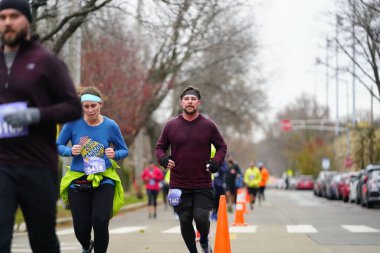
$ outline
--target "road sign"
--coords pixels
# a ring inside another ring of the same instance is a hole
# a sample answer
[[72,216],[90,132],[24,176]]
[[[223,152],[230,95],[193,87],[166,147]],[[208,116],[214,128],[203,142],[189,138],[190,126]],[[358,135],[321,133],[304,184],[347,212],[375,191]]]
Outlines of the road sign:
[[291,120],[287,119],[283,120],[281,120],[281,128],[284,132],[288,132],[292,130],[292,124]]
[[324,170],[328,170],[330,167],[330,159],[328,158],[323,158],[322,161],[322,167]]
[[344,164],[345,168],[351,168],[353,164],[353,161],[351,157],[349,156],[347,156],[344,161]]

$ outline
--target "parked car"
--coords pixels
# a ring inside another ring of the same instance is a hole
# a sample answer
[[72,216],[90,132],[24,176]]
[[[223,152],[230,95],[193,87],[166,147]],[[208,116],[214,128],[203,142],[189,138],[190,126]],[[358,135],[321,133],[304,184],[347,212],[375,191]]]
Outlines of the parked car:
[[350,190],[349,185],[351,174],[352,173],[344,173],[342,174],[341,175],[340,180],[338,183],[338,198],[339,200],[343,200],[343,201],[348,203]]
[[313,191],[314,191],[314,195],[319,196],[325,196],[325,189],[326,179],[328,175],[332,173],[337,173],[333,171],[329,171],[323,170],[322,172],[321,170],[317,178],[314,182]]
[[349,203],[356,202],[357,187],[358,181],[358,172],[352,172],[350,176],[349,185],[349,200],[347,201],[351,202]]
[[299,190],[313,190],[314,181],[312,177],[313,176],[307,175],[300,175],[298,179],[296,185],[296,189]]
[[362,205],[367,207],[368,208],[372,208],[374,204],[380,204],[380,166],[375,166],[370,168],[367,172],[367,174],[364,178],[364,183],[362,186],[362,194],[361,198],[362,202]]
[[363,189],[365,192],[367,188],[366,183],[368,179],[368,173],[372,171],[373,170],[378,170],[380,169],[380,165],[375,165],[369,164],[367,167],[359,172],[358,179],[357,191],[356,202],[358,204],[364,205],[362,198],[363,196]]
[[321,171],[318,176],[316,180],[314,182],[313,188],[313,192],[315,196],[320,196],[318,197],[322,196],[322,182],[323,178],[325,175],[325,173],[322,173],[326,171]]
[[357,180],[356,191],[356,196],[355,203],[357,204],[361,204],[361,194],[362,186],[364,182],[365,173],[365,169],[361,169],[363,170],[359,171]]
[[332,200],[338,199],[338,184],[341,178],[341,173],[335,173],[331,174],[327,177],[325,187],[325,197]]

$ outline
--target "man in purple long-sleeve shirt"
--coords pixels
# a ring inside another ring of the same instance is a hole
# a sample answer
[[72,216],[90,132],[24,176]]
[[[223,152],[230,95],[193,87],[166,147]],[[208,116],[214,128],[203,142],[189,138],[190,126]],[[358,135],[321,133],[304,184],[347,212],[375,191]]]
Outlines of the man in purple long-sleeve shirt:
[[[214,201],[211,180],[211,173],[217,172],[225,157],[227,151],[227,147],[217,127],[213,121],[205,117],[199,113],[198,108],[201,102],[201,96],[199,90],[190,86],[185,89],[182,93],[180,103],[183,110],[182,114],[172,119],[166,123],[156,146],[156,156],[160,164],[164,167],[171,170],[170,177],[170,188],[168,196],[169,201],[173,206],[179,217],[182,236],[190,253],[198,253],[195,242],[195,232],[192,224],[193,218],[200,233],[200,242],[203,253],[211,253],[212,251],[208,241],[208,235],[210,226],[209,215]],[[216,155],[210,160],[212,143],[216,149]],[[170,155],[166,154],[170,146]]]
[[58,168],[58,157],[55,143],[56,133],[56,124],[74,120],[81,116],[81,105],[66,67],[62,61],[52,53],[45,49],[30,33],[32,18],[28,0],[0,0],[0,31],[2,44],[0,48],[0,252],[11,252],[11,245],[14,220],[16,209],[19,204],[24,216],[28,230],[30,244],[33,252],[44,253],[56,253],[60,252],[59,242],[55,232],[56,218],[56,212]]

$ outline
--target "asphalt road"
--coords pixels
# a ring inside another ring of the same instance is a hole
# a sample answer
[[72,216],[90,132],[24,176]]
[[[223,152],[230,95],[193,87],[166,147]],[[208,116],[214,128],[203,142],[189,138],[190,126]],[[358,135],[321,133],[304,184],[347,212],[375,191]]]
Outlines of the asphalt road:
[[[235,218],[234,213],[229,214],[231,252],[238,253],[254,252],[293,253],[349,253],[353,252],[368,253],[380,252],[380,207],[368,209],[352,204],[315,197],[311,191],[295,191],[273,190],[269,189],[266,193],[266,201],[259,206],[257,204],[253,210],[243,216],[248,226],[242,227],[235,227],[231,226]],[[113,253],[187,253],[186,248],[179,231],[179,223],[170,209],[165,210],[163,205],[160,205],[157,219],[148,219],[147,207],[142,208],[120,214],[111,220],[110,229],[110,242],[108,252]],[[60,227],[57,231],[61,244],[61,252],[81,252],[81,248],[74,235],[72,227]],[[11,252],[31,252],[26,233],[15,233]],[[212,220],[210,238],[212,244],[214,246],[216,222]]]

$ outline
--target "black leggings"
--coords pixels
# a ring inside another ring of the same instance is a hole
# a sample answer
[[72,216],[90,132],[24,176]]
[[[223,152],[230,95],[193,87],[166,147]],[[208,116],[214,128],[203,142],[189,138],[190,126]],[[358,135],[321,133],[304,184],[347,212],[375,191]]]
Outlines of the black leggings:
[[147,189],[148,200],[148,204],[149,206],[153,206],[156,207],[157,205],[157,200],[158,192],[160,191],[156,190],[151,190]]
[[192,222],[194,218],[197,229],[201,235],[201,243],[207,243],[207,237],[209,232],[210,226],[209,217],[210,211],[205,209],[200,208],[196,208],[192,210],[182,210],[179,214],[178,212],[181,228],[181,233],[187,247],[192,247],[195,243],[195,233]]
[[51,168],[45,168],[29,167],[13,165],[0,165],[0,253],[11,253],[11,245],[15,214],[18,203],[23,213],[27,227],[31,248],[33,252],[46,253],[60,253],[59,242],[55,232],[56,218],[57,182],[57,173]]
[[203,244],[208,243],[208,235],[210,227],[209,215],[212,208],[214,198],[212,189],[198,189],[200,190],[186,191],[186,190],[182,192],[181,200],[181,204],[174,208],[179,217],[182,236],[190,252],[196,252],[195,241],[195,232],[193,226],[193,220],[195,221],[196,227],[200,234],[200,243]]
[[96,253],[102,253],[107,251],[109,240],[109,230],[108,232],[109,221],[112,216],[114,190],[114,186],[110,184],[103,184],[93,190],[88,192],[70,188],[69,191],[69,201],[73,219],[75,235],[82,247],[86,249],[90,246],[91,233],[92,227],[94,231],[94,249]]

